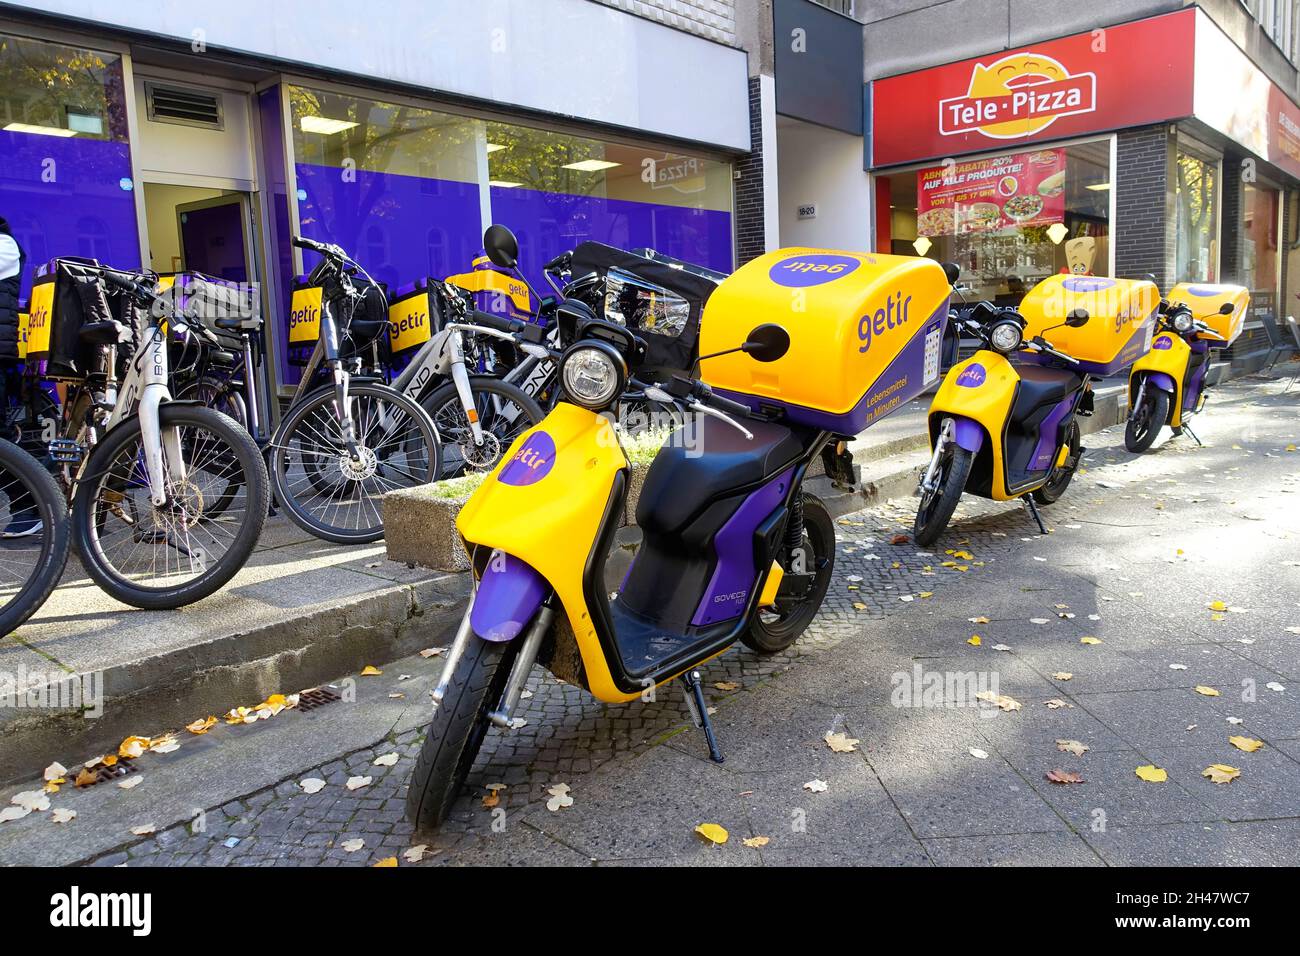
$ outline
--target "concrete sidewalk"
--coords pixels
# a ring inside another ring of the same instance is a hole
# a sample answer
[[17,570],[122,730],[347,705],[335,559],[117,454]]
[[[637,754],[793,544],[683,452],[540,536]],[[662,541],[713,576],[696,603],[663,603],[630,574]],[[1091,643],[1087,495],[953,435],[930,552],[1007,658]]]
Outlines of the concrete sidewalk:
[[[0,752],[0,783],[42,769],[45,754],[72,734],[89,750],[116,744],[141,724],[170,725],[189,720],[199,711],[217,713],[282,690],[312,686],[340,674],[402,658],[434,642],[458,617],[457,607],[470,587],[466,576],[411,568],[386,560],[383,542],[354,549],[319,541],[279,517],[270,520],[252,562],[219,594],[177,612],[145,612],[119,605],[88,580],[74,556],[59,590],[28,624],[0,642],[0,672],[46,675],[53,681],[69,675],[96,675],[110,704],[104,717],[88,723],[75,711],[0,709],[0,729],[8,743]],[[851,443],[859,478],[854,488],[834,487],[822,476],[808,483],[838,517],[885,500],[911,495],[929,457],[925,423],[930,394],[904,405]],[[1123,384],[1098,390],[1095,416],[1081,420],[1085,433],[1122,421],[1127,408]]]

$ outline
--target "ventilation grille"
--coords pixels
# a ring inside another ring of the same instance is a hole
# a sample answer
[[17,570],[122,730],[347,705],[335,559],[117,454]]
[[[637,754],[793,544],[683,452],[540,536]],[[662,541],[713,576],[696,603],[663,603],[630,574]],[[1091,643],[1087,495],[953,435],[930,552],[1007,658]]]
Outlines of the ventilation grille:
[[220,95],[199,90],[146,83],[147,106],[150,121],[219,129],[225,127]]

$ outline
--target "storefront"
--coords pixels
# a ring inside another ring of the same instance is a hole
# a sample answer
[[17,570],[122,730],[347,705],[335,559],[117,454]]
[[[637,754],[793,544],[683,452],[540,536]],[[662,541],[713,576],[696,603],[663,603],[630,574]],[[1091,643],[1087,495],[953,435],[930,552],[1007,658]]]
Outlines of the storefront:
[[1260,322],[1285,321],[1286,251],[1296,245],[1295,218],[1283,215],[1300,182],[1300,111],[1198,8],[1189,9],[875,81],[868,86],[866,165],[875,178],[877,251],[924,255],[960,264],[965,295],[1013,305],[1035,283],[1050,274],[1153,275],[1163,290],[1180,281],[1234,282],[1251,288],[1253,322],[1233,350],[1238,358],[1258,351],[1267,341]]
[[[272,384],[283,391],[297,373],[287,361],[288,293],[293,279],[312,266],[289,242],[294,234],[341,245],[390,287],[467,271],[489,223],[503,221],[519,235],[524,273],[539,283],[541,263],[589,238],[627,248],[645,246],[717,269],[733,269],[732,157],[748,147],[744,54],[607,8],[553,0],[575,31],[591,18],[616,18],[620,83],[656,76],[667,63],[692,68],[715,82],[677,116],[650,107],[649,84],[633,81],[631,94],[560,82],[560,72],[585,66],[550,66],[545,78],[524,86],[486,61],[470,92],[503,93],[528,108],[490,103],[358,77],[344,60],[376,30],[374,57],[391,54],[402,39],[376,24],[349,30],[347,50],[322,38],[320,48],[339,52],[341,70],[303,73],[268,62],[261,34],[238,35],[251,54],[192,55],[169,40],[40,21],[0,20],[0,208],[33,267],[55,256],[83,256],[124,268],[202,272],[257,285],[270,332]],[[492,29],[472,36],[479,9],[467,2],[429,15],[450,18],[461,5],[460,39],[485,48],[495,41]],[[509,14],[522,34],[543,11],[531,8]],[[700,114],[723,106],[735,120],[711,125]],[[442,64],[446,89],[461,81],[452,64]],[[442,31],[449,49],[458,43],[449,18]],[[409,40],[413,48],[432,31],[427,23]],[[535,43],[537,57],[552,56],[548,41]],[[524,77],[539,63],[519,62],[514,69]],[[78,0],[40,5],[77,9]],[[23,278],[23,296],[30,290],[31,268]],[[137,11],[122,9],[123,28]]]

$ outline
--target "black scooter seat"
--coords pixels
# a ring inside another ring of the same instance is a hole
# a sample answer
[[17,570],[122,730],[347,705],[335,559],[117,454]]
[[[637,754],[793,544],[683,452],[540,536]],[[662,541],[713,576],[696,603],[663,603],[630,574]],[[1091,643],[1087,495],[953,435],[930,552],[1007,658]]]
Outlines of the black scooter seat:
[[1017,418],[1044,405],[1056,405],[1081,388],[1083,383],[1081,376],[1069,370],[1026,363],[1015,368],[1021,379],[1016,399]]
[[715,499],[774,475],[797,459],[803,451],[803,445],[789,428],[779,424],[749,419],[742,422],[754,435],[751,441],[732,425],[712,417],[698,416],[672,434],[648,469],[637,506],[636,521],[646,535],[678,534],[702,508]]

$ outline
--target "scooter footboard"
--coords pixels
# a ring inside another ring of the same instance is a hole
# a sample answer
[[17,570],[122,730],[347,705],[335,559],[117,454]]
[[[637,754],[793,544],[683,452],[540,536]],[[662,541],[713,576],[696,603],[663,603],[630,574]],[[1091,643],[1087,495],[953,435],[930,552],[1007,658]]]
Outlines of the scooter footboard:
[[551,588],[542,575],[526,562],[497,549],[489,559],[481,577],[471,613],[470,623],[474,634],[486,641],[505,642],[515,639],[537,612]]

